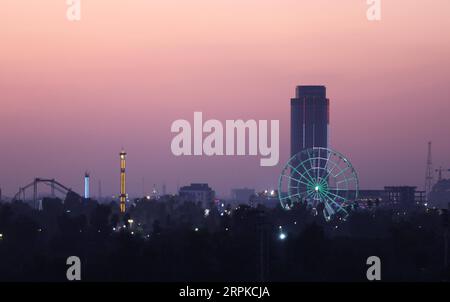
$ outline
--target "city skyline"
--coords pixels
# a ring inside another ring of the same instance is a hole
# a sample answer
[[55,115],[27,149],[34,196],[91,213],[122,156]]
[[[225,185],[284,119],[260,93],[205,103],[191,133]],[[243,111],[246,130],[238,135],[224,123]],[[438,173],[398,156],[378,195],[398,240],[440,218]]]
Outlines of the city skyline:
[[[43,5],[21,1],[5,1],[0,12],[0,35],[4,42],[0,51],[0,137],[2,141],[0,184],[3,194],[10,197],[35,177],[53,177],[81,194],[84,190],[84,171],[91,172],[91,194],[97,191],[97,183],[101,179],[103,196],[119,194],[119,172],[117,155],[123,145],[127,152],[127,191],[132,195],[141,195],[143,177],[150,193],[153,184],[167,183],[168,192],[174,192],[177,187],[197,182],[207,183],[221,195],[229,195],[231,188],[247,187],[256,189],[275,188],[280,171],[290,154],[290,100],[297,85],[325,85],[330,99],[330,145],[348,156],[359,173],[362,189],[381,188],[386,185],[413,185],[422,188],[424,183],[428,140],[433,142],[434,167],[449,166],[450,143],[446,137],[450,124],[450,88],[447,83],[450,73],[450,41],[440,34],[450,28],[446,14],[450,9],[450,2],[438,0],[431,3],[404,0],[383,4],[383,21],[375,24],[366,21],[364,1],[350,1],[338,4],[327,1],[286,1],[276,6],[251,0],[239,6],[225,1],[194,1],[203,8],[197,11],[194,6],[157,1],[153,4],[135,3],[125,6],[107,1],[84,4],[82,21],[74,25],[63,18],[64,4],[48,1]],[[170,125],[174,120],[192,115],[196,111],[202,111],[206,118],[231,119],[280,120],[280,162],[273,168],[259,167],[257,158],[175,158],[170,151]],[[252,13],[252,23],[246,18]]]

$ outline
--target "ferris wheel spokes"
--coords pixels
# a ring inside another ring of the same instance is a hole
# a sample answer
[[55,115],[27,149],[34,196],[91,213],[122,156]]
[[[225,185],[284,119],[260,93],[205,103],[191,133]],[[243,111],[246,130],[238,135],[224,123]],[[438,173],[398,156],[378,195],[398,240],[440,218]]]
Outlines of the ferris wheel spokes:
[[359,186],[358,179],[356,172],[350,163],[344,156],[337,152],[326,148],[311,148],[298,153],[289,160],[282,172],[279,179],[279,191],[280,201],[284,209],[290,209],[293,203],[298,202],[305,202],[312,207],[316,207],[320,204],[324,205],[323,210],[324,216],[328,218],[338,213],[348,216],[348,211],[344,208],[357,198]]

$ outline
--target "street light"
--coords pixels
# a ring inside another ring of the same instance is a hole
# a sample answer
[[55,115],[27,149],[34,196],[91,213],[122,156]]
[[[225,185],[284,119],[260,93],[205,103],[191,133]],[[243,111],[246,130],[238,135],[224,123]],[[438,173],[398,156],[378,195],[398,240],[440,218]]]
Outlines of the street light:
[[133,225],[134,221],[133,219],[129,219],[128,222],[130,226],[131,229],[132,227],[132,223]]
[[287,237],[288,236],[284,233],[282,231],[279,235],[279,239],[281,240],[285,240]]

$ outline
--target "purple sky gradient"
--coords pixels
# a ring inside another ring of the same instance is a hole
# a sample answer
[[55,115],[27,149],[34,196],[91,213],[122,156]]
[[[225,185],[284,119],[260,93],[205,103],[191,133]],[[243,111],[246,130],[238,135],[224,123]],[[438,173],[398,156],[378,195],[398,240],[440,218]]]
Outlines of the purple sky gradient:
[[[65,0],[30,1],[22,0],[4,0],[0,5],[0,137],[1,143],[0,170],[0,186],[9,197],[36,176],[55,178],[82,193],[84,170],[92,171],[92,195],[97,195],[97,180],[102,179],[104,195],[117,194],[119,187],[119,153],[122,145],[128,153],[128,187],[131,194],[142,194],[142,179],[145,178],[146,192],[150,192],[154,183],[160,188],[165,181],[169,192],[189,182],[208,182],[222,197],[235,187],[267,188],[276,186],[279,173],[289,154],[289,105],[296,85],[307,84],[326,85],[331,103],[331,146],[348,157],[359,173],[362,188],[380,188],[386,185],[416,185],[422,187],[424,182],[427,141],[433,140],[434,165],[450,168],[450,17],[450,2],[446,0],[407,0],[383,1],[382,21],[367,22],[365,1],[357,0],[294,0],[208,0],[106,1],[82,1],[82,19],[78,24],[65,20]],[[170,126],[175,119],[193,120],[193,111],[202,111],[205,119],[280,119],[280,164],[272,168],[259,167],[259,157],[174,157],[170,150],[171,139]]]

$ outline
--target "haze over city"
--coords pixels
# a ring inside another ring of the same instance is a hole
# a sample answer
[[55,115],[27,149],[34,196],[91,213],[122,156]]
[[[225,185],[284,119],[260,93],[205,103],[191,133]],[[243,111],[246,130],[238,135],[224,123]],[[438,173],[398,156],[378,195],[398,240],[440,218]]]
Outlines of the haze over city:
[[[19,188],[37,176],[54,178],[82,193],[84,171],[91,171],[94,196],[97,180],[102,179],[103,194],[117,194],[119,186],[119,153],[122,147],[128,152],[128,190],[131,195],[142,195],[143,177],[147,193],[155,184],[160,188],[165,181],[169,192],[174,192],[177,186],[195,182],[207,182],[221,195],[228,195],[231,188],[244,186],[259,189],[275,187],[282,167],[289,157],[290,101],[297,85],[325,85],[330,102],[331,120],[330,146],[345,154],[357,170],[362,188],[381,188],[386,185],[410,185],[423,187],[428,141],[433,141],[433,160],[436,166],[449,164],[450,92],[448,81],[450,74],[450,39],[444,33],[450,30],[450,3],[446,0],[423,1],[415,0],[384,1],[382,22],[367,22],[365,1],[298,1],[284,0],[280,2],[255,0],[237,1],[128,1],[126,6],[118,1],[83,1],[82,20],[76,23],[67,22],[64,15],[65,1],[43,1],[5,0],[0,5],[0,103],[0,137],[2,141],[0,185],[5,195],[12,196]],[[280,120],[280,163],[273,168],[260,167],[258,157],[175,157],[170,150],[171,139],[170,124],[177,119],[193,120],[193,111],[202,111],[206,119]]]

